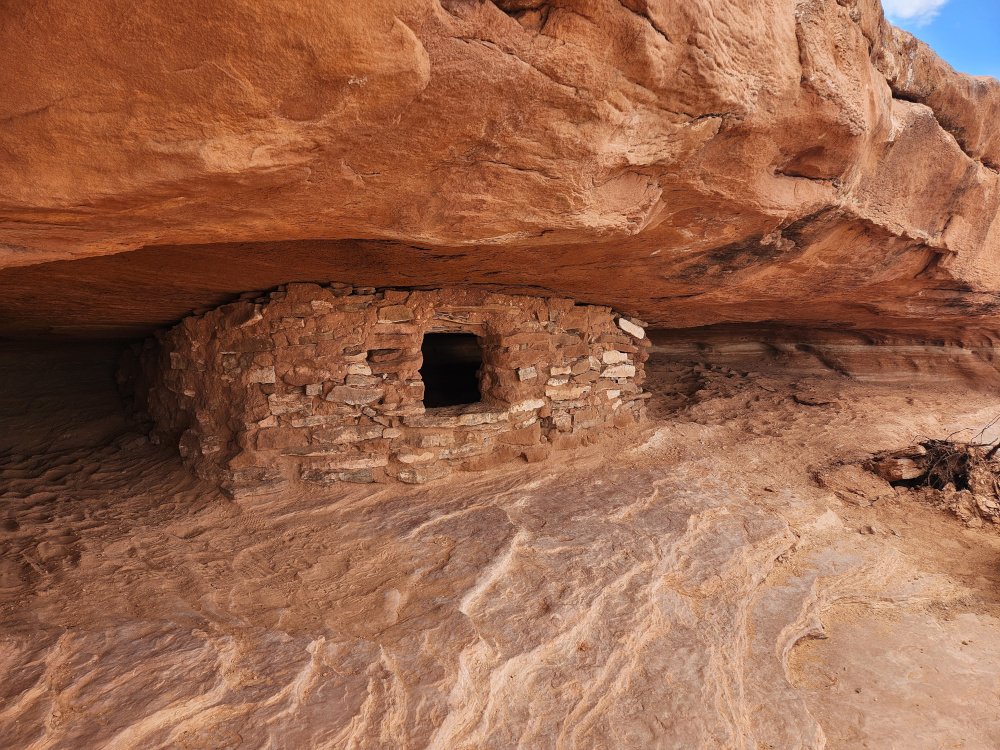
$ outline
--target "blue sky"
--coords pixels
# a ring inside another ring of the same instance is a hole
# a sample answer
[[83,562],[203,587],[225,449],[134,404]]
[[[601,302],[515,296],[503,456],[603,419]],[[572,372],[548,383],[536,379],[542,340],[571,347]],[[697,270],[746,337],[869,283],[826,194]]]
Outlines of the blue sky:
[[1000,80],[1000,0],[882,0],[888,18],[896,25],[909,31],[927,43],[956,70],[976,75],[992,75]]

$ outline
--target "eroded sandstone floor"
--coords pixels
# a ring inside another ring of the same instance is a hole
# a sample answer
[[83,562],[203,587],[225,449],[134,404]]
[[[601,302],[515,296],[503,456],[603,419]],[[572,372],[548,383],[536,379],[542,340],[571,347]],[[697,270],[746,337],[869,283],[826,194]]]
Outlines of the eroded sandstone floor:
[[125,422],[112,385],[113,348],[4,349],[0,465],[0,743],[13,748],[996,748],[1000,736],[1000,532],[972,528],[907,496],[843,499],[817,481],[831,466],[929,437],[984,425],[1000,412],[994,371],[975,356],[923,348],[844,346],[838,351],[741,345],[658,345],[650,362],[651,419],[632,439],[558,456],[551,461],[409,488],[371,486],[271,496],[238,506],[187,474],[170,448],[154,446]]

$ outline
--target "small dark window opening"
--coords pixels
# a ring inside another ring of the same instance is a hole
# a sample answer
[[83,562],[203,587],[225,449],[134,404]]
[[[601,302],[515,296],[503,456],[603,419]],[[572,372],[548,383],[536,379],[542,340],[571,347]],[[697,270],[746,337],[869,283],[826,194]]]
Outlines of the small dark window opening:
[[482,364],[482,350],[477,335],[463,333],[429,333],[424,336],[422,346],[423,364],[419,372],[424,383],[424,406],[428,408],[472,404],[481,401],[479,370]]

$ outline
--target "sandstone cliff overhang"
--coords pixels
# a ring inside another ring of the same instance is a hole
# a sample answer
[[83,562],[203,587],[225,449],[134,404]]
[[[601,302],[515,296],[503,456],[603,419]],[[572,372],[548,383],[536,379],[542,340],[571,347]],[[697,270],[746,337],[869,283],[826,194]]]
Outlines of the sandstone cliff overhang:
[[479,470],[512,460],[540,461],[554,448],[577,447],[639,422],[647,395],[641,387],[649,342],[641,326],[602,307],[575,305],[570,299],[518,297],[463,289],[424,291],[357,289],[342,285],[295,284],[260,298],[243,300],[185,320],[127,360],[123,380],[133,383],[139,405],[155,419],[159,436],[178,444],[187,465],[237,496],[291,483],[426,481],[460,470]]
[[503,292],[557,295],[613,307],[662,327],[769,321],[903,331],[939,338],[992,334],[1000,318],[1000,188],[1000,84],[955,73],[924,45],[886,23],[877,0],[642,1],[382,0],[351,6],[308,0],[291,5],[273,0],[137,2],[126,25],[111,0],[78,3],[28,1],[7,12],[0,26],[0,286],[6,304],[0,335],[137,336],[240,294],[297,280],[344,281],[367,286],[482,284]]

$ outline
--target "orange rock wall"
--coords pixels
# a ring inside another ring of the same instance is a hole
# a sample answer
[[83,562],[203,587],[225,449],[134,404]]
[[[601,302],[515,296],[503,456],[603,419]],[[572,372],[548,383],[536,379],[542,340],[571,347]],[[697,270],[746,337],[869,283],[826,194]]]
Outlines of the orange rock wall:
[[[143,350],[144,400],[162,438],[177,440],[187,465],[236,494],[291,482],[423,482],[459,470],[476,470],[514,459],[541,460],[553,448],[572,447],[593,440],[610,428],[628,427],[642,417],[645,395],[642,386],[648,341],[641,327],[604,307],[576,305],[569,299],[511,296],[472,290],[406,291],[294,284],[257,299],[245,299],[183,321]],[[424,407],[421,345],[425,333],[466,332],[477,335],[484,358],[479,372],[481,403],[430,409]]]
[[127,8],[112,0],[20,0],[0,20],[0,291],[5,301],[0,336],[140,336],[242,292],[303,280],[383,287],[482,285],[500,293],[562,296],[639,316],[658,329],[769,322],[893,332],[968,342],[1000,332],[1000,135],[1000,83],[954,72],[925,45],[887,23],[878,0],[374,0],[356,4],[313,0],[135,0]]

